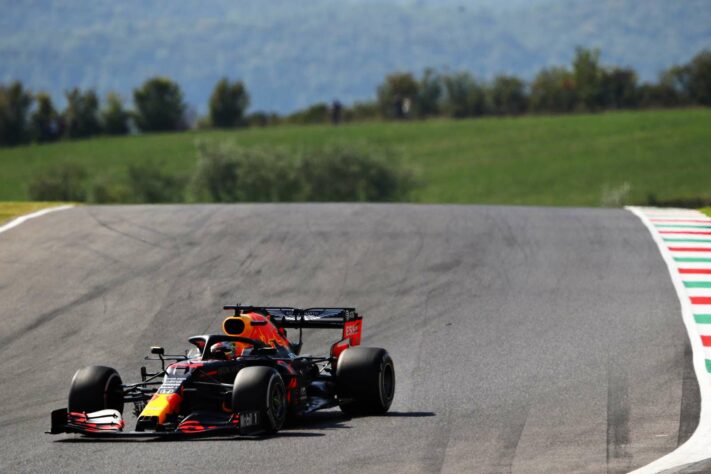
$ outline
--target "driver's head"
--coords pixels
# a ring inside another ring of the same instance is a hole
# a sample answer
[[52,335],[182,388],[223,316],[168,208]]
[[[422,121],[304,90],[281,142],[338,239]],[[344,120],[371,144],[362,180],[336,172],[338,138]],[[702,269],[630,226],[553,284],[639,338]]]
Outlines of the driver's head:
[[234,342],[224,341],[213,344],[210,348],[210,352],[215,359],[231,360],[235,358],[236,354],[236,346]]

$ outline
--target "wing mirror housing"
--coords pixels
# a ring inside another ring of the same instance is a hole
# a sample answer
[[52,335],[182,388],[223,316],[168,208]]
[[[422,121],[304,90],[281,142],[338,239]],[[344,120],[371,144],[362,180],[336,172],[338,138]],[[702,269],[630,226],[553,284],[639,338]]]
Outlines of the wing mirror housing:
[[152,346],[150,350],[150,353],[158,356],[161,362],[161,369],[164,373],[165,370],[164,349],[162,346]]

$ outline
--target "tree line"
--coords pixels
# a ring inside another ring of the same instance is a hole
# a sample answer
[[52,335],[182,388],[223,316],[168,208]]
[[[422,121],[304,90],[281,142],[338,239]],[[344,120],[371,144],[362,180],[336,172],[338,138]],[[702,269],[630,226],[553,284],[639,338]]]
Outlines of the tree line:
[[[567,67],[552,67],[543,69],[529,82],[515,76],[501,75],[490,81],[480,80],[468,72],[440,73],[433,69],[426,69],[419,78],[409,72],[389,74],[377,88],[377,100],[358,104],[343,110],[343,120],[423,118],[442,116],[457,118],[488,116],[512,116],[530,113],[536,114],[590,112],[620,109],[657,108],[691,106],[711,106],[711,50],[706,50],[699,53],[686,64],[669,68],[661,73],[657,82],[641,83],[634,69],[601,64],[599,50],[577,48],[571,65]],[[320,114],[326,103],[291,114],[292,121],[314,122],[327,120]]]
[[[568,113],[623,109],[693,106],[711,106],[711,49],[700,52],[686,64],[665,69],[656,82],[641,83],[634,69],[601,64],[599,50],[577,48],[571,66],[544,68],[529,82],[515,76],[501,75],[490,81],[482,81],[467,71],[442,73],[428,68],[418,77],[409,72],[389,74],[376,89],[376,100],[356,103],[346,107],[337,104],[319,103],[285,116],[262,112],[246,113],[250,99],[244,83],[223,78],[215,86],[209,99],[209,115],[196,121],[198,127],[228,128],[293,123],[299,124],[384,119],[424,118],[441,116],[460,118],[487,116],[512,116],[530,113]],[[32,142],[44,143],[61,139],[84,138],[100,134],[121,135],[132,131],[151,132],[184,130],[193,125],[179,85],[166,77],[153,77],[133,91],[133,109],[128,109],[117,94],[109,92],[102,105],[94,90],[71,89],[65,93],[67,105],[61,112],[56,109],[49,94],[43,92],[33,93],[17,81],[0,87],[0,146],[10,146]]]
[[[525,114],[559,114],[623,109],[660,108],[692,106],[711,106],[711,50],[706,50],[699,53],[686,64],[672,67],[662,72],[657,82],[641,82],[633,69],[601,64],[600,50],[577,48],[571,66],[543,68],[530,82],[511,75],[500,75],[489,81],[481,80],[469,72],[439,72],[433,68],[425,69],[419,77],[409,71],[389,74],[376,89],[376,100],[357,102],[347,107],[321,102],[283,117],[264,118],[264,123],[275,124],[284,123],[311,124],[335,121],[389,120],[436,117],[465,118],[485,116],[513,116]],[[338,107],[339,117],[334,116],[334,105]]]
[[[182,91],[177,83],[165,77],[154,77],[146,81],[132,92],[134,108],[129,111],[117,93],[109,93],[101,105],[95,90],[74,88],[65,93],[66,107],[61,111],[57,110],[49,94],[43,92],[33,93],[17,81],[4,85],[0,84],[0,146],[12,146],[32,142],[43,143],[66,139],[85,138],[101,134],[122,135],[130,133],[132,129],[143,132],[178,131],[190,128],[189,109],[184,100]],[[233,127],[245,125],[244,115],[249,103],[249,95],[242,81],[231,81],[224,77],[216,85],[210,98],[210,115],[202,121],[203,125],[219,127]]]

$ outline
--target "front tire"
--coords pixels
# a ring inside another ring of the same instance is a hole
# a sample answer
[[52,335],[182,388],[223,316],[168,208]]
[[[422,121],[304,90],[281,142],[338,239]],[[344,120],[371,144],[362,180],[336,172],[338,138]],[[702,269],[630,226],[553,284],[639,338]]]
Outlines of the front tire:
[[281,429],[286,419],[287,409],[286,389],[282,378],[274,368],[263,366],[252,366],[243,368],[239,371],[234,381],[232,397],[232,408],[235,413],[246,412],[259,412],[266,433],[274,433]]
[[89,366],[77,371],[72,380],[69,393],[68,408],[70,412],[84,412],[89,413],[112,408],[122,414],[124,405],[123,396],[122,381],[117,371],[113,368],[102,366]]
[[338,358],[336,371],[338,402],[343,412],[353,415],[383,414],[387,412],[393,400],[395,391],[395,376],[394,363],[386,350],[381,348],[351,347],[342,352]]

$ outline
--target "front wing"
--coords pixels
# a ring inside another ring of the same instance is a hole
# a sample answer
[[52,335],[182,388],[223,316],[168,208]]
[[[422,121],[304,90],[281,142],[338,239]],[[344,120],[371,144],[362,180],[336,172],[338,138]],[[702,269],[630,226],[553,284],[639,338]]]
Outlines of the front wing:
[[258,434],[264,430],[260,412],[245,412],[237,414],[229,414],[210,412],[195,412],[186,417],[182,422],[172,429],[149,431],[123,431],[125,422],[117,410],[104,410],[92,413],[78,412],[69,412],[66,408],[52,411],[51,418],[51,428],[48,434],[72,433],[81,434],[88,437],[105,438],[172,438],[229,435],[251,435]]

